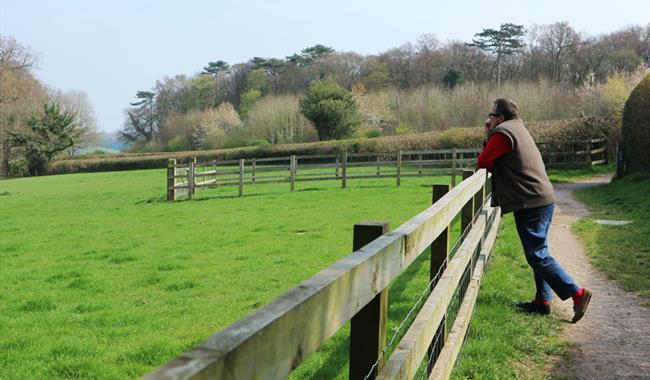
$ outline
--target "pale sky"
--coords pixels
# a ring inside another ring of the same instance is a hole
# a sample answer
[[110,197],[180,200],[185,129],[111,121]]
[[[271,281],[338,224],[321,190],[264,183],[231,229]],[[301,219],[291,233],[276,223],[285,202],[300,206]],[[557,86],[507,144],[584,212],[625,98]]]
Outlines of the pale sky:
[[407,0],[392,1],[378,0],[324,0],[317,2],[305,0],[243,0],[185,1],[121,0],[104,1],[82,0],[0,0],[0,34],[14,37],[19,43],[29,46],[41,56],[37,77],[48,85],[63,90],[82,90],[88,94],[98,120],[99,130],[114,131],[121,129],[124,117],[123,111],[135,97],[136,90],[150,90],[158,79],[178,74],[195,75],[210,61],[224,60],[231,64],[244,62],[255,56],[282,58],[319,43],[332,47],[339,51],[351,51],[363,54],[375,54],[417,39],[421,34],[432,33],[443,42],[450,40],[470,41],[474,34],[485,28],[498,28],[501,23],[510,22],[527,26],[567,21],[576,31],[594,35],[615,31],[629,25],[647,25],[650,21],[650,0],[496,0],[490,1],[468,0],[443,1]]

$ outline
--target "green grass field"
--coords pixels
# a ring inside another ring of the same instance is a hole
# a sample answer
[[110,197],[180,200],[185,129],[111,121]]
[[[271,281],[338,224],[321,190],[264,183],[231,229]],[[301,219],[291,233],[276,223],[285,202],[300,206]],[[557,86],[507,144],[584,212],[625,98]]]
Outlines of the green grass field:
[[[298,183],[296,192],[289,192],[289,184],[248,186],[243,197],[236,197],[237,188],[198,191],[194,201],[165,202],[164,170],[65,175],[0,181],[0,279],[0,379],[63,378],[131,378],[141,376],[276,297],[351,252],[353,223],[363,220],[388,220],[394,229],[430,204],[432,183],[444,183],[448,178],[406,178],[398,188],[392,180],[351,180],[343,191],[338,182]],[[532,278],[520,250],[511,221],[506,220],[503,235],[498,242],[495,259],[487,274],[471,330],[466,353],[462,356],[456,376],[460,378],[518,373],[528,354],[555,352],[559,344],[551,338],[559,323],[554,318],[533,318],[515,313],[513,302],[528,299],[532,293]],[[428,283],[428,260],[425,254],[389,288],[389,333],[393,332]],[[295,371],[291,378],[347,378],[347,326]]]
[[[596,266],[611,278],[619,282],[626,290],[635,292],[650,300],[650,175],[635,174],[614,181],[610,184],[590,189],[576,191],[576,197],[587,205],[592,212],[592,216],[579,221],[574,228],[585,244],[589,255]],[[619,226],[599,225],[594,222],[598,219],[633,221],[632,224]]]

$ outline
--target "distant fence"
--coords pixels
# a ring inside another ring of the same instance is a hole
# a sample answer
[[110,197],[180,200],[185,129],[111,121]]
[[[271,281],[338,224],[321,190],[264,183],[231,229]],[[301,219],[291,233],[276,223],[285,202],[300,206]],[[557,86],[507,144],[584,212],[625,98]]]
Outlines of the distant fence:
[[[226,186],[237,186],[239,196],[243,195],[244,187],[258,184],[287,183],[294,192],[296,182],[337,180],[341,182],[341,187],[345,188],[349,180],[376,178],[395,178],[398,187],[404,177],[441,176],[451,175],[453,187],[456,182],[456,176],[464,168],[474,168],[480,149],[448,149],[442,150],[403,151],[384,153],[349,153],[322,155],[293,155],[287,157],[212,161],[197,163],[196,158],[180,165],[175,159],[170,159],[167,172],[167,199],[173,201],[184,195],[191,199],[195,193],[196,189]],[[606,138],[575,141],[537,142],[547,167],[575,167],[593,165],[606,162]]]
[[[340,260],[266,305],[210,337],[199,346],[184,353],[148,375],[147,379],[283,379],[350,320],[349,379],[411,379],[419,372],[431,379],[447,379],[458,355],[467,330],[479,289],[479,283],[487,265],[500,222],[500,209],[489,207],[489,183],[485,170],[462,172],[465,180],[451,190],[449,185],[433,185],[433,205],[389,233],[387,222],[365,222],[354,225],[353,254]],[[429,253],[430,246],[430,282],[423,287],[422,296],[399,326],[405,325],[412,311],[416,316],[400,340],[396,339],[399,329],[389,336],[386,328],[389,285],[409,267],[422,253]],[[462,236],[450,250],[450,225],[459,214]],[[394,348],[389,358],[387,351]]]
[[452,175],[452,185],[455,185],[455,178],[462,168],[474,167],[480,149],[449,149],[447,150],[403,151],[391,153],[343,153],[339,155],[308,155],[273,158],[228,160],[198,163],[194,159],[185,164],[179,164],[173,159],[169,160],[167,179],[167,200],[176,200],[182,192],[191,199],[197,188],[206,188],[226,186],[237,186],[241,197],[244,191],[244,186],[275,183],[289,183],[291,191],[295,190],[295,182],[336,180],[341,181],[341,187],[345,188],[349,180],[376,178],[395,178],[398,187],[404,177]]
[[607,162],[607,152],[606,150],[607,142],[605,138],[578,140],[556,141],[541,141],[536,143],[542,154],[546,167],[555,167],[553,168],[590,166]]

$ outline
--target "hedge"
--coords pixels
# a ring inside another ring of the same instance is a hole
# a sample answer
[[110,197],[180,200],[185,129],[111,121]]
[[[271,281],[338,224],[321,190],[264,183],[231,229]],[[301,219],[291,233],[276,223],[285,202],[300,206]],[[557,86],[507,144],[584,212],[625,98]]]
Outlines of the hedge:
[[[291,155],[330,154],[344,151],[361,153],[370,152],[394,152],[400,150],[416,150],[458,148],[473,148],[480,147],[484,136],[482,127],[474,128],[453,128],[448,130],[396,136],[328,141],[309,143],[276,145],[272,146],[196,151],[129,154],[72,159],[68,158],[55,161],[50,166],[48,174],[57,174],[83,172],[116,171],[140,169],[163,168],[167,166],[168,159],[175,158],[181,163],[195,157],[200,161],[246,158],[283,157]],[[526,126],[537,141],[562,141],[604,137],[608,138],[608,150],[612,155],[615,150],[615,145],[620,136],[620,122],[611,118],[576,118],[561,120],[530,123]]]

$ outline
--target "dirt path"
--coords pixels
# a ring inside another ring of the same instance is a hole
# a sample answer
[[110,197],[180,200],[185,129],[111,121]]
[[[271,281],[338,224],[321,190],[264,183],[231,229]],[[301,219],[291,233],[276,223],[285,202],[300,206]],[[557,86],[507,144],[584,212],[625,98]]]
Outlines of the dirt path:
[[[568,323],[563,333],[564,338],[575,343],[568,361],[558,362],[553,370],[554,378],[585,379],[650,379],[650,309],[644,306],[644,301],[632,294],[626,292],[591,266],[581,244],[571,230],[571,225],[580,218],[589,214],[584,205],[574,199],[571,194],[573,190],[600,185],[608,182],[609,178],[601,177],[578,183],[558,184],[554,187],[557,199],[556,208],[550,234],[550,252],[581,285],[592,289],[594,294],[587,312],[582,320],[576,324]],[[573,315],[571,299],[563,302],[555,298],[552,305],[564,320],[569,321]]]

